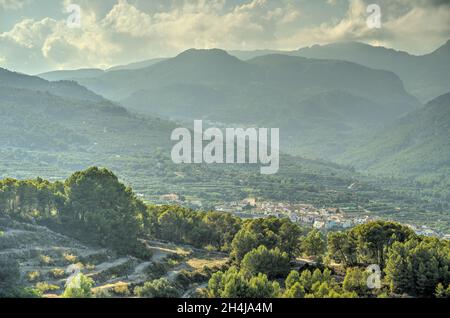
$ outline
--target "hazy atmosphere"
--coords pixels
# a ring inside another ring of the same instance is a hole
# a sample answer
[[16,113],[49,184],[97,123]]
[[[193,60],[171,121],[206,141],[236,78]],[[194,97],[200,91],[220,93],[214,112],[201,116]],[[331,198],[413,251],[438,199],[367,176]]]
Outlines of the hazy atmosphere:
[[[388,0],[377,1],[381,8],[382,29],[369,29],[365,23],[369,14],[365,11],[371,0],[320,0],[316,1],[294,0],[271,1],[267,0],[109,0],[98,1],[82,0],[77,1],[65,0],[0,0],[0,66],[21,72],[36,73],[57,69],[68,69],[92,67],[104,68],[156,57],[169,57],[189,48],[212,48],[248,50],[257,49],[273,49],[292,50],[307,46],[342,41],[358,41],[407,51],[414,54],[426,54],[447,41],[450,33],[450,0]],[[81,6],[81,28],[69,28],[65,23],[70,14],[65,11],[72,2]]]
[[414,300],[400,305],[413,310],[416,304],[428,310],[440,299],[450,299],[450,1],[426,0],[241,0],[0,0],[0,307],[8,298],[113,298],[116,305],[137,297],[147,311],[159,307],[169,314],[186,313],[208,316],[218,313],[280,313],[284,309],[302,313],[316,297],[314,310],[327,309],[364,314],[372,307],[355,310],[356,302],[325,302],[330,298],[362,298],[376,310],[390,311],[389,303],[375,298],[427,299],[431,305]]

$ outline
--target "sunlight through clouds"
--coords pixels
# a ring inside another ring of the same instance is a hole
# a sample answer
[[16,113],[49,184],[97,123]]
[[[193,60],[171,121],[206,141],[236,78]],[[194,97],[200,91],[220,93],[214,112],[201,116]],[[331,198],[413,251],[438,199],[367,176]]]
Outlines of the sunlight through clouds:
[[[30,0],[0,0],[0,5],[14,22],[8,29],[0,29],[0,43],[3,57],[2,66],[23,71],[24,60],[28,71],[35,72],[61,68],[94,67],[106,67],[156,57],[172,56],[183,50],[191,48],[214,48],[247,50],[258,49],[272,49],[293,50],[301,47],[338,41],[359,41],[367,43],[376,43],[420,54],[425,53],[445,42],[450,30],[448,19],[450,8],[448,1],[380,1],[383,27],[375,30],[368,28],[366,23],[369,0],[314,1],[286,0],[279,1],[257,0],[236,1],[232,0],[183,0],[164,1],[116,0],[95,1],[89,0],[44,0],[37,2]],[[66,24],[67,14],[64,9],[71,4],[78,4],[83,12],[80,29],[69,29]],[[38,5],[45,6],[57,7],[59,13],[45,18],[33,16],[29,11]],[[323,21],[322,13],[334,18]]]

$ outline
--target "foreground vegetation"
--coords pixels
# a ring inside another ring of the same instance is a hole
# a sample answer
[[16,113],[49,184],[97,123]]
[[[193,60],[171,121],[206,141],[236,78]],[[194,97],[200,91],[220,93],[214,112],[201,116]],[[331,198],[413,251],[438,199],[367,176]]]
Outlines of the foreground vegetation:
[[[24,181],[9,179],[0,182],[0,251],[0,297],[38,297],[62,288],[45,281],[39,281],[40,272],[29,272],[26,279],[34,284],[26,284],[20,270],[25,260],[9,256],[14,243],[6,234],[23,231],[12,228],[18,221],[23,227],[40,225],[96,248],[104,248],[126,258],[124,262],[113,262],[115,266],[125,263],[115,275],[126,277],[136,275],[137,269],[130,272],[129,266],[135,263],[145,265],[145,274],[131,284],[112,279],[107,289],[95,283],[106,273],[89,274],[89,261],[85,262],[75,277],[78,283],[73,285],[69,279],[59,295],[63,297],[127,297],[133,295],[140,297],[179,297],[183,296],[222,297],[396,297],[404,296],[423,297],[448,297],[450,293],[450,242],[416,235],[411,229],[396,223],[379,221],[358,226],[347,231],[323,233],[299,226],[286,219],[271,218],[243,220],[226,213],[200,212],[176,206],[148,206],[136,197],[130,188],[125,187],[111,171],[94,167],[74,174],[64,182],[51,182],[40,179]],[[66,278],[63,265],[76,264],[81,260],[74,255],[64,254],[64,263],[58,263],[55,256],[41,255],[39,261],[43,267],[56,266],[45,273],[55,278]],[[155,242],[173,242],[180,251],[187,248],[192,252],[175,252],[162,263],[154,248]],[[226,260],[206,266],[204,261],[194,260],[196,254],[215,256]],[[379,277],[365,269],[376,264],[380,270]],[[379,279],[379,283],[373,289],[367,281]]]

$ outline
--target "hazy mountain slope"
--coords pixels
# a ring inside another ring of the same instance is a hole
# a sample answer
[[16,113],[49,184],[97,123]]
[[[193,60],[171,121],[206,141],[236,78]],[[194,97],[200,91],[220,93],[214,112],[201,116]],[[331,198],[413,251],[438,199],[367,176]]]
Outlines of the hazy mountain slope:
[[327,158],[332,159],[339,155],[353,145],[362,141],[379,128],[379,123],[388,121],[382,106],[369,100],[340,91],[331,91],[315,95],[299,103],[296,107],[283,109],[274,114],[270,122],[277,127],[286,127],[281,132],[283,149],[289,149],[289,153],[303,153],[315,158]]
[[415,56],[408,53],[382,47],[375,47],[365,44],[352,42],[348,43],[338,43],[321,46],[317,45],[307,48],[300,49],[296,54],[305,57],[311,58],[344,60],[356,63],[377,69],[389,70],[397,74],[405,84],[406,89],[424,102],[426,102],[450,90],[450,40],[446,44],[429,54],[421,56]]
[[[424,211],[428,211],[433,202],[395,193],[382,186],[373,184],[351,169],[321,161],[310,160],[281,154],[279,174],[268,176],[260,175],[260,165],[175,165],[170,158],[170,151],[173,144],[170,140],[171,133],[177,125],[171,122],[153,118],[139,118],[108,101],[96,102],[59,97],[45,92],[21,88],[2,87],[0,91],[0,118],[2,125],[0,132],[0,179],[10,177],[25,179],[40,177],[52,180],[63,180],[74,171],[85,169],[90,166],[108,167],[119,174],[124,182],[131,185],[142,198],[154,202],[160,202],[160,196],[169,193],[178,193],[188,198],[186,204],[191,207],[194,201],[202,201],[204,209],[213,209],[215,205],[240,200],[250,196],[269,200],[305,202],[321,206],[343,207],[357,213],[367,214],[367,209],[378,215],[391,212],[395,207],[400,206],[409,212],[403,219],[414,220]],[[312,101],[299,108],[303,112],[311,112],[313,116],[327,119],[342,114],[334,110],[332,100],[356,99],[363,108],[372,107],[371,102],[337,91],[329,94],[319,95],[315,98],[321,100],[321,108],[311,109]],[[231,59],[228,67],[240,66],[239,60]],[[29,77],[30,82],[47,83],[41,79]],[[205,72],[197,75],[199,82],[207,77]],[[351,108],[347,111],[342,108],[343,114],[354,111],[358,119],[358,112]],[[352,183],[359,186],[349,188]],[[260,92],[264,91],[265,87],[260,87]],[[17,75],[10,73],[13,79]],[[34,88],[38,85],[28,85]]]
[[51,81],[74,80],[78,80],[88,78],[92,78],[100,76],[108,72],[114,71],[125,70],[134,70],[148,67],[155,64],[165,60],[163,57],[158,59],[153,59],[147,60],[140,62],[132,63],[124,65],[119,65],[105,70],[96,68],[91,68],[72,70],[60,70],[43,73],[35,75],[46,80]]
[[115,66],[108,69],[105,71],[109,71],[128,70],[132,70],[144,68],[151,66],[155,64],[163,61],[167,59],[165,58],[153,58],[155,59],[151,59],[139,62],[132,63],[124,65]]
[[116,72],[94,79],[83,81],[87,86],[106,96],[116,97],[130,93],[130,96],[124,99],[124,104],[136,110],[169,116],[189,114],[219,121],[257,123],[272,117],[272,112],[282,109],[294,107],[303,100],[320,93],[338,90],[382,104],[386,112],[392,117],[406,112],[418,106],[417,101],[405,92],[401,82],[393,73],[373,70],[362,66],[347,62],[316,60],[280,55],[272,55],[256,58],[246,62],[241,61],[220,50],[191,50],[181,54],[175,58],[157,64],[152,67],[136,71]]
[[[403,90],[401,81],[392,73],[374,70],[348,62],[315,60],[279,55],[272,55],[256,58],[246,62],[240,60],[220,50],[213,50],[189,50],[171,59],[166,60],[144,69],[109,72],[97,78],[85,79],[79,81],[96,92],[112,99],[124,99],[139,91],[146,90],[156,93],[159,89],[166,91],[173,85],[173,91],[181,85],[207,87],[238,101],[240,107],[248,107],[245,100],[239,102],[238,98],[258,99],[257,93],[261,91],[277,92],[295,99],[303,99],[316,93],[337,89],[346,91],[362,97],[390,102],[393,109],[401,104],[400,113],[418,106],[417,102]],[[193,98],[202,98],[197,96],[192,92]]]
[[[285,198],[300,195],[311,200],[334,200],[334,195],[324,191],[329,188],[346,192],[348,186],[354,179],[354,173],[348,169],[322,162],[317,162],[282,155],[280,173],[276,176],[267,177],[260,174],[260,165],[175,165],[170,158],[171,146],[176,144],[169,139],[176,124],[155,118],[139,118],[129,113],[123,108],[106,101],[99,103],[66,99],[46,93],[22,89],[0,88],[0,118],[2,125],[0,132],[0,178],[5,177],[27,178],[40,176],[53,179],[63,179],[75,169],[82,169],[93,165],[104,166],[115,170],[140,193],[144,193],[147,199],[158,200],[159,195],[169,193],[181,193],[192,198],[206,200],[205,204],[226,200],[233,201],[252,195],[271,198]],[[293,193],[289,194],[288,188],[292,188]],[[324,189],[323,194],[316,188]],[[281,191],[272,191],[275,187]],[[292,181],[285,182],[287,178]]]
[[421,175],[429,173],[437,173],[450,170],[450,93],[439,97],[428,103],[426,107],[410,114],[390,125],[380,134],[376,135],[370,142],[359,147],[342,158],[344,162],[350,163],[361,168],[367,168],[373,171],[392,174],[399,174],[404,173],[408,174]]
[[115,100],[121,100],[140,90],[160,88],[176,84],[203,84],[211,86],[219,84],[227,85],[248,82],[249,80],[257,78],[257,73],[253,74],[255,67],[227,54],[226,51],[217,50],[189,50],[182,53],[173,59],[169,59],[143,69],[131,70],[113,71],[94,79],[90,79],[80,80],[81,83],[96,92],[108,98]]
[[46,93],[20,89],[0,88],[0,118],[2,122],[2,128],[0,132],[1,145],[15,148],[20,147],[28,149],[85,151],[94,148],[99,151],[125,153],[131,148],[136,150],[154,147],[169,146],[167,139],[174,126],[158,119],[139,119],[130,114],[123,108],[106,101],[99,103],[84,101],[70,100]]
[[102,75],[105,71],[101,69],[80,69],[76,70],[61,70],[48,72],[36,75],[41,78],[45,79],[49,81],[74,80],[83,78],[87,78],[96,77]]
[[285,149],[293,153],[330,159],[362,136],[360,130],[390,121],[418,107],[419,103],[404,90],[402,83],[394,73],[376,70],[348,62],[310,59],[281,55],[268,55],[244,62],[220,50],[190,50],[174,58],[142,70],[108,74],[98,79],[88,79],[82,83],[100,93],[115,97],[137,90],[121,102],[127,107],[138,112],[185,120],[201,119],[228,124],[253,125],[281,128]]
[[240,50],[234,50],[228,51],[229,54],[238,58],[245,61],[248,60],[258,57],[267,55],[276,54],[291,55],[295,55],[296,51],[290,51],[270,50],[267,49],[263,50],[254,50],[250,51]]
[[340,90],[382,104],[386,111],[392,115],[396,115],[404,113],[418,106],[417,101],[405,91],[402,83],[396,75],[390,72],[375,70],[371,69],[352,63],[328,60],[317,60],[281,55],[269,55],[250,60],[249,63],[255,64],[265,68],[267,83],[271,86],[290,91],[293,95],[299,98],[305,97],[314,93],[318,93],[333,90]]
[[[150,164],[154,169],[155,163],[155,157],[160,150],[164,149],[164,157],[170,157],[170,149],[174,143],[170,139],[172,131],[177,127],[175,123],[152,117],[141,118],[129,113],[126,109],[106,100],[99,102],[82,101],[64,98],[47,93],[25,89],[0,87],[0,118],[2,125],[0,132],[0,149],[10,150],[19,148],[28,151],[58,152],[66,154],[70,153],[79,156],[80,162],[90,159],[96,159],[101,163],[105,156],[125,162],[120,156],[143,159],[147,161],[146,169]],[[28,80],[40,83],[44,80],[29,76]],[[11,78],[15,77],[15,73],[10,73]],[[127,164],[133,164],[132,159]]]
[[37,77],[8,71],[8,70],[0,68],[0,87],[5,87],[23,89],[27,89],[42,92],[48,92],[54,95],[72,99],[85,100],[99,102],[104,100],[103,98],[75,82],[69,81],[64,81],[50,82],[44,79]]

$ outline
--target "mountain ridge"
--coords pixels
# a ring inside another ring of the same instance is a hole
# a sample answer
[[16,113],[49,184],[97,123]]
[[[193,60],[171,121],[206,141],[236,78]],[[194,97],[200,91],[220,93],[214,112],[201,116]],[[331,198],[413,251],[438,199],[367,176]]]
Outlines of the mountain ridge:
[[37,77],[15,72],[12,72],[4,68],[0,68],[0,87],[8,87],[15,88],[30,89],[35,91],[46,92],[62,97],[81,100],[85,100],[99,102],[104,101],[103,97],[91,91],[74,81],[57,81],[53,82]]
[[379,173],[389,174],[393,173],[410,175],[433,174],[442,171],[450,170],[450,141],[448,137],[450,133],[450,92],[432,100],[423,108],[415,111],[399,119],[386,127],[384,131],[376,135],[364,145],[360,145],[357,149],[346,154],[340,161],[355,165],[357,167]]
[[358,42],[341,42],[324,45],[317,45],[300,49],[294,54],[311,58],[344,60],[364,65],[371,68],[392,71],[398,75],[405,84],[406,89],[423,102],[427,102],[432,99],[445,93],[450,90],[450,40],[432,52],[422,55],[412,55],[406,52],[396,50],[383,47],[378,47]]

